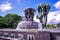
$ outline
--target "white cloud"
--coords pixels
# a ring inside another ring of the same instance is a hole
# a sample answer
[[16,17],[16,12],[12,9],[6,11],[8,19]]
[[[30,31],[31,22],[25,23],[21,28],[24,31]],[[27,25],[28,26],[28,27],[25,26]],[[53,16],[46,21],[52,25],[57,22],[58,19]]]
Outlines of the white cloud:
[[1,4],[0,7],[1,12],[4,12],[9,10],[12,9],[11,3],[4,3],[6,4]]
[[[47,16],[47,24],[53,24],[60,23],[60,10],[58,11],[49,12],[49,14]],[[35,15],[34,20],[34,21],[39,22],[39,20],[35,18],[37,17]]]
[[35,15],[34,18],[33,18],[35,22],[39,22],[39,18],[38,20]]
[[55,6],[56,9],[60,9],[60,1],[58,1],[52,6]]
[[49,12],[47,19],[48,18],[47,24],[48,23],[49,25],[49,23],[53,24],[60,23],[60,10],[58,11]]

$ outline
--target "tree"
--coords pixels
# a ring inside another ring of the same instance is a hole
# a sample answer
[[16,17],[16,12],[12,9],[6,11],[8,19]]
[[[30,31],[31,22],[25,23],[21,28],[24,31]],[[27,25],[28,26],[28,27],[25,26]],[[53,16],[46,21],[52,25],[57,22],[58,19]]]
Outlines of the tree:
[[16,28],[16,27],[19,21],[20,23],[21,19],[21,16],[20,16],[16,14],[8,14],[4,16],[5,17],[0,16],[0,28]]
[[57,24],[49,25],[50,24],[46,25],[47,30],[49,28],[56,28],[57,26]]
[[7,26],[4,22],[6,19],[4,17],[0,16],[0,28],[5,28],[3,27],[7,28]]
[[0,18],[2,17],[1,15]]
[[5,23],[9,28],[16,28],[17,25],[20,20],[21,22],[21,16],[20,16],[16,14],[8,14],[3,17],[6,18]]

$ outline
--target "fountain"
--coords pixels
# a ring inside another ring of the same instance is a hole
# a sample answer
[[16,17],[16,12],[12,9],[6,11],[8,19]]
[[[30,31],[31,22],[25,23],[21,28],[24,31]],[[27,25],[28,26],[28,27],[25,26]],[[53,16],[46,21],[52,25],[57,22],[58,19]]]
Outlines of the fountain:
[[[24,10],[26,20],[24,21],[19,22],[16,29],[4,29],[0,29],[0,40],[60,40],[60,30],[44,30],[44,29],[46,26],[47,19],[47,15],[49,11],[50,8],[49,5],[48,5],[44,3],[44,4],[38,6],[38,9],[39,15],[37,15],[37,19],[38,18],[40,22],[39,23],[34,21],[33,20],[35,9],[31,8],[28,8]],[[19,30],[15,30],[17,29],[21,29]],[[41,28],[38,27],[43,27]],[[41,24],[40,25],[40,23],[41,23]],[[41,25],[43,26],[40,26]],[[40,30],[41,29],[43,30]]]
[[16,29],[38,29],[38,23],[34,21],[33,22],[34,13],[36,10],[32,8],[28,8],[24,10],[24,12],[26,20],[24,21],[19,22]]
[[[26,21],[22,21],[18,23],[17,28],[16,29],[46,29],[46,23],[47,23],[47,15],[50,9],[50,6],[47,4],[46,3],[43,3],[38,6],[37,10],[38,10],[39,14],[37,15],[37,17],[39,19],[40,23],[33,21],[34,13],[36,10],[32,8],[28,8],[24,10],[25,18],[26,18]],[[41,24],[40,24],[41,23]],[[40,26],[41,25],[41,26]]]

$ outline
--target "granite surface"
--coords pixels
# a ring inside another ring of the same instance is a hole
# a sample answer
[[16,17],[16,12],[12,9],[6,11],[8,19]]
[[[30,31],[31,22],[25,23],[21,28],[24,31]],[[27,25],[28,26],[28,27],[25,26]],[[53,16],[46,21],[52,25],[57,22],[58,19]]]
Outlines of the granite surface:
[[19,22],[16,29],[38,29],[38,23],[33,21],[23,21]]

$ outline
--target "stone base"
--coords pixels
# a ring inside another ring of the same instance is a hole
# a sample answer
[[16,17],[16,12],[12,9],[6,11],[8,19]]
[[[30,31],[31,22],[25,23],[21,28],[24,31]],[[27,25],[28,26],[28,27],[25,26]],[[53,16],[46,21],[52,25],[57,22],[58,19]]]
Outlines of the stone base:
[[[24,40],[50,40],[51,39],[50,36],[50,32],[48,30],[44,30],[32,29],[20,29],[22,30],[11,29],[7,30],[9,29],[0,29],[0,40],[6,40],[10,39],[11,40],[18,40],[16,39],[21,40],[19,39]],[[2,36],[3,36],[3,37],[2,38]],[[12,39],[12,37],[13,37],[13,38]]]
[[38,23],[33,21],[23,21],[19,22],[16,29],[38,29]]

